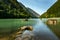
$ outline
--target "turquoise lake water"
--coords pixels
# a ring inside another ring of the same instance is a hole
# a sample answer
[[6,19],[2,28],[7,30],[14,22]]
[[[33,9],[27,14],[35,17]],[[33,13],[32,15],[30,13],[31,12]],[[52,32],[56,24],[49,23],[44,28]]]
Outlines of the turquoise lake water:
[[[0,19],[0,35],[6,34],[4,35],[10,34],[14,32],[19,28],[23,26],[33,26],[33,30],[32,33],[34,33],[35,37],[38,37],[42,40],[59,40],[58,36],[51,30],[53,29],[50,29],[48,25],[43,22],[46,20],[36,19],[28,19],[28,21],[26,21],[23,19]],[[59,29],[59,31],[60,31],[60,30]],[[27,33],[28,33],[28,32],[27,31]]]

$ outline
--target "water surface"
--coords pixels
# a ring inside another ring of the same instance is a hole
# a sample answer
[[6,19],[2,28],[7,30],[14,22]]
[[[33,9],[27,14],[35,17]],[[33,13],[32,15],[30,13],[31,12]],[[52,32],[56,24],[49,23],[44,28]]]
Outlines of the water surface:
[[[37,40],[37,39],[40,40],[59,40],[58,36],[50,29],[48,25],[43,22],[42,20],[38,19],[28,19],[28,21],[26,21],[23,19],[0,19],[0,35],[1,35],[5,34],[5,35],[10,34],[15,31],[19,28],[23,26],[33,26],[33,31],[32,32],[26,31],[25,30],[26,35],[27,33],[32,34],[34,35],[34,39]],[[44,21],[45,21],[45,20],[44,19]],[[7,33],[8,34],[6,34],[6,33]]]
[[[34,34],[34,40],[58,40],[60,39],[56,36],[58,35],[54,35],[56,34],[46,25],[48,24],[46,24],[41,20],[39,19],[35,20],[37,21],[35,26],[34,24],[33,27],[34,29],[32,33]],[[29,31],[28,33],[30,33]],[[26,33],[27,33],[27,32],[26,31]]]

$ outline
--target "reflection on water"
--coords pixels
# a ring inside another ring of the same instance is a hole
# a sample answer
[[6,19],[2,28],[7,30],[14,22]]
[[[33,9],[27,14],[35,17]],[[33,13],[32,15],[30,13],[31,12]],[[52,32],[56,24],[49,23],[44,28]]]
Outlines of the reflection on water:
[[[33,28],[33,31],[29,32],[30,31],[26,31],[22,34],[24,35],[20,35],[22,36],[16,38],[15,40],[24,40],[24,39],[27,40],[59,40],[57,36],[56,36],[54,32],[52,32],[52,31],[47,24],[43,23],[43,21],[39,19],[28,19],[28,21],[24,21],[23,19],[10,19],[12,20],[8,19],[10,20],[7,20],[3,21],[5,20],[0,20],[0,29],[1,33],[0,31],[1,35],[3,33],[7,33],[5,32],[9,33],[14,32],[16,30],[18,30],[16,29],[22,26],[33,26],[34,30]],[[30,39],[27,39],[28,37]],[[3,26],[3,24],[4,24],[4,25]],[[1,30],[1,28],[2,28],[2,29]],[[25,39],[25,38],[26,38],[26,39]]]
[[[52,30],[60,38],[60,18],[48,18],[48,19],[43,19],[42,21],[50,28],[50,30]],[[52,20],[55,20],[54,22],[53,21],[49,21],[53,23],[47,23],[48,20],[52,19]],[[55,22],[55,21],[57,21]],[[45,21],[44,21],[45,20]]]
[[[57,36],[49,29],[47,25],[43,23],[40,19],[35,20],[37,21],[36,25],[33,26],[34,30],[33,29],[32,33],[27,31],[25,32],[25,36],[27,33],[31,34],[29,33],[33,34],[34,34],[34,35],[33,39],[36,40],[59,40]],[[32,39],[31,38],[31,40],[32,40]]]
[[0,19],[0,34],[9,34],[15,31],[19,28],[23,26],[30,26],[28,25],[33,26],[31,25],[35,24],[35,20],[30,19],[29,21],[24,21],[24,19]]

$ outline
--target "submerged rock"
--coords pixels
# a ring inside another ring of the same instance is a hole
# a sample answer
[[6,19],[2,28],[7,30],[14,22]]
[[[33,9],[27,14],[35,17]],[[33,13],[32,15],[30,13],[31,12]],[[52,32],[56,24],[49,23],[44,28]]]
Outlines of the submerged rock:
[[54,25],[58,24],[57,23],[57,20],[55,19],[49,19],[47,22],[47,24]]
[[29,33],[25,33],[21,35],[20,35],[14,40],[30,40],[34,39],[33,36],[34,38],[34,34],[30,32]]
[[17,32],[14,34],[15,38],[15,40],[23,40],[24,39],[25,40],[26,37],[26,39],[30,38],[31,35],[27,34],[27,35],[22,33],[26,30],[32,31],[33,29],[33,27],[31,26],[24,26],[20,28],[18,28],[18,32]]

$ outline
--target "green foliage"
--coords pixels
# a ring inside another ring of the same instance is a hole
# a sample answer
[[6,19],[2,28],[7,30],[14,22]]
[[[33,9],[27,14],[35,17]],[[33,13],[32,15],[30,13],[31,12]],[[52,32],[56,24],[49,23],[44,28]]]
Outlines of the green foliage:
[[31,17],[32,19],[32,15],[29,13],[28,13],[26,8],[22,3],[18,3],[17,0],[0,0],[0,18],[30,18]]
[[[60,0],[59,0],[52,6],[51,7],[51,8],[47,10],[48,11],[40,16],[42,18],[48,18],[56,17],[60,17]],[[47,17],[46,16],[47,13]]]

